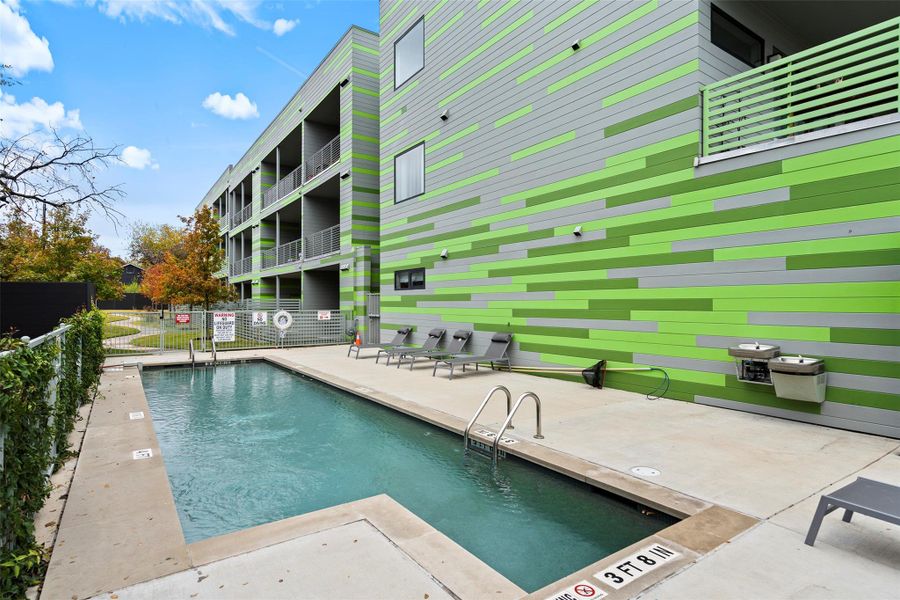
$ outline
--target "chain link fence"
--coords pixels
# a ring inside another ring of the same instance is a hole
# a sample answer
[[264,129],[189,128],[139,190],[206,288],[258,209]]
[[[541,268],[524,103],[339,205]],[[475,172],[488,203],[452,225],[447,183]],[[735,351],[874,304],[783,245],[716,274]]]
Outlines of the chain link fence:
[[350,311],[335,310],[284,310],[290,317],[291,324],[282,332],[274,325],[274,317],[277,311],[260,308],[255,310],[243,309],[200,311],[104,311],[107,321],[104,331],[104,346],[108,355],[153,354],[188,350],[192,339],[195,351],[206,352],[211,350],[214,332],[218,326],[230,341],[216,341],[217,350],[310,346],[349,343],[354,325]]

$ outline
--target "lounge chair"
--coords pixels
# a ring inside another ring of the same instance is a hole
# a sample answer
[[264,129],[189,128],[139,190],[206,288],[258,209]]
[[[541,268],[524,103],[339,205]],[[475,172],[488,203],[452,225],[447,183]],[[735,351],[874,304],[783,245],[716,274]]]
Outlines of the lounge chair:
[[417,349],[417,350],[403,352],[398,356],[397,367],[399,369],[405,359],[409,359],[410,367],[411,371],[417,357],[422,357],[434,359],[460,354],[472,335],[472,331],[462,330],[457,330],[452,336],[452,338],[445,349],[436,348],[432,350]]
[[436,348],[445,334],[446,329],[436,328],[429,331],[426,339],[421,347],[413,346],[399,346],[379,349],[376,359],[377,364],[382,353],[386,354],[387,358],[386,364],[388,367],[392,356],[398,356],[404,352],[423,350],[432,350]]
[[491,339],[491,343],[483,355],[456,355],[449,357],[440,359],[435,362],[433,369],[433,377],[438,367],[442,366],[450,369],[450,374],[449,379],[452,379],[455,365],[462,365],[464,372],[466,364],[474,364],[477,372],[479,362],[490,362],[492,371],[496,362],[499,365],[505,364],[511,372],[510,363],[507,351],[512,339],[512,334],[508,333],[495,333]]
[[356,352],[356,359],[358,359],[360,350],[365,349],[381,349],[390,348],[403,345],[403,344],[411,332],[411,328],[407,327],[398,330],[395,336],[389,343],[383,344],[380,343],[376,344],[372,343],[356,345],[355,343],[350,345],[347,355],[349,357],[351,352]]

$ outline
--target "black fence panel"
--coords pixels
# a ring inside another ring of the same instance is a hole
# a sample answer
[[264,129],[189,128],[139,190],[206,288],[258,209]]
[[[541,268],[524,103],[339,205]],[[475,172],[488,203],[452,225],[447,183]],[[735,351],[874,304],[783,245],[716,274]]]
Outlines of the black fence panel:
[[123,298],[119,300],[101,300],[96,303],[99,309],[106,310],[142,310],[153,306],[153,302],[145,295],[138,293],[125,293]]
[[14,329],[16,336],[28,336],[33,338],[49,332],[57,326],[61,319],[71,316],[83,308],[90,307],[95,297],[95,287],[93,283],[81,282],[0,282],[0,332],[7,333]]

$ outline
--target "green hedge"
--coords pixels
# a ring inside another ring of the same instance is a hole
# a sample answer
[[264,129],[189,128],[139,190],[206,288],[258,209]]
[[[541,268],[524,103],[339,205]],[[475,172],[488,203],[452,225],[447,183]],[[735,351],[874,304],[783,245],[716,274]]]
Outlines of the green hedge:
[[[104,355],[102,343],[103,316],[96,309],[82,312],[64,321],[72,327],[66,332],[64,343],[45,343],[33,348],[9,339],[4,342],[15,350],[0,359],[0,420],[5,432],[3,465],[0,474],[0,582],[0,598],[22,598],[27,587],[39,581],[43,568],[43,552],[35,543],[33,518],[44,502],[50,491],[48,472],[58,467],[68,456],[67,439],[74,426],[79,406],[93,399],[98,387]],[[56,403],[51,407],[45,399],[58,363],[60,371]],[[47,427],[52,415],[52,425]],[[79,353],[81,360],[79,376]]]

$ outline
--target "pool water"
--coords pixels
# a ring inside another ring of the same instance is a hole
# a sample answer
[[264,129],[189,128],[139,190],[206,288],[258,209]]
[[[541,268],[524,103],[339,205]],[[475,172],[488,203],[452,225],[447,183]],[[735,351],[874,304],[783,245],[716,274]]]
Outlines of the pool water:
[[528,592],[533,591],[672,524],[674,519],[664,515],[644,516],[635,505],[597,492],[589,486],[519,459],[507,458],[493,471],[489,459],[476,455],[464,456],[461,437],[346,392],[264,363],[248,363],[193,370],[181,368],[143,371],[143,382],[184,533],[189,543],[268,522],[385,493]]

